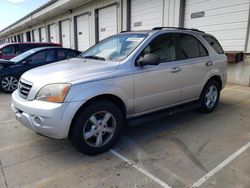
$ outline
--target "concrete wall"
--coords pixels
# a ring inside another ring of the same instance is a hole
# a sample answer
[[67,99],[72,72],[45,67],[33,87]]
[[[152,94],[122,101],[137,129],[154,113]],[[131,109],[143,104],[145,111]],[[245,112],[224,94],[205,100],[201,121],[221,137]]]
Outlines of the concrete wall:
[[226,82],[233,84],[237,84],[246,86],[250,86],[250,60],[249,63],[246,57],[244,62],[234,63],[229,63],[228,68],[228,81]]

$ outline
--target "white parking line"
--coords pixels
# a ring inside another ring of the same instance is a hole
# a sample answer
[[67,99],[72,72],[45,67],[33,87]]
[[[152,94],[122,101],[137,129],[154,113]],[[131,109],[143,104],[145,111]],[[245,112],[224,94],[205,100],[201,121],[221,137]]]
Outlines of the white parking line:
[[111,148],[110,152],[117,157],[123,161],[127,163],[145,175],[160,185],[165,188],[171,188],[170,186],[158,178],[154,176],[154,175],[142,168],[137,165],[133,162],[128,159],[114,150],[112,149]]
[[8,119],[10,120],[1,121],[0,124],[8,123],[16,120],[17,119]]
[[247,143],[247,144],[242,147],[223,161],[213,169],[201,178],[190,187],[195,188],[196,188],[202,185],[203,184],[210,178],[223,168],[227,165],[242,153],[250,147],[250,142]]

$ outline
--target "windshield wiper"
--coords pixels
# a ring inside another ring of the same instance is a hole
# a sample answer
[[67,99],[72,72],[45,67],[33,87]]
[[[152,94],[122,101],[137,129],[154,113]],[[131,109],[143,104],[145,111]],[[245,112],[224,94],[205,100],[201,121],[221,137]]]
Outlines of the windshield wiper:
[[102,57],[98,56],[94,56],[93,55],[89,56],[84,56],[84,58],[89,59],[93,59],[105,61],[106,59]]

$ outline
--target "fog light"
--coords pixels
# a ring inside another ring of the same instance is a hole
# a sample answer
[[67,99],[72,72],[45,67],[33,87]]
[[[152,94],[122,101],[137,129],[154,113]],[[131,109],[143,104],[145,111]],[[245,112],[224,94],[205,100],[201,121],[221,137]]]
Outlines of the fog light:
[[42,119],[40,117],[36,116],[35,115],[34,119],[36,123],[40,126],[42,123]]

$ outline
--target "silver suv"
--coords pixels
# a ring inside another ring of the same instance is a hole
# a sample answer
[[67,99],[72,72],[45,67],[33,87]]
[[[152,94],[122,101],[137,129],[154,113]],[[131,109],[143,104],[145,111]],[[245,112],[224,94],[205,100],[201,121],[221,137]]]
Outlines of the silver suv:
[[29,128],[42,135],[57,139],[69,138],[72,144],[81,152],[92,155],[105,151],[112,147],[117,141],[127,118],[135,117],[192,101],[199,102],[199,110],[206,113],[211,112],[215,109],[218,103],[221,91],[225,84],[227,76],[227,59],[218,41],[211,35],[195,29],[173,28],[155,28],[148,31],[124,32],[103,40],[83,53],[79,57],[36,68],[23,74],[19,82],[18,89],[12,95],[12,108],[16,115],[16,119]]

